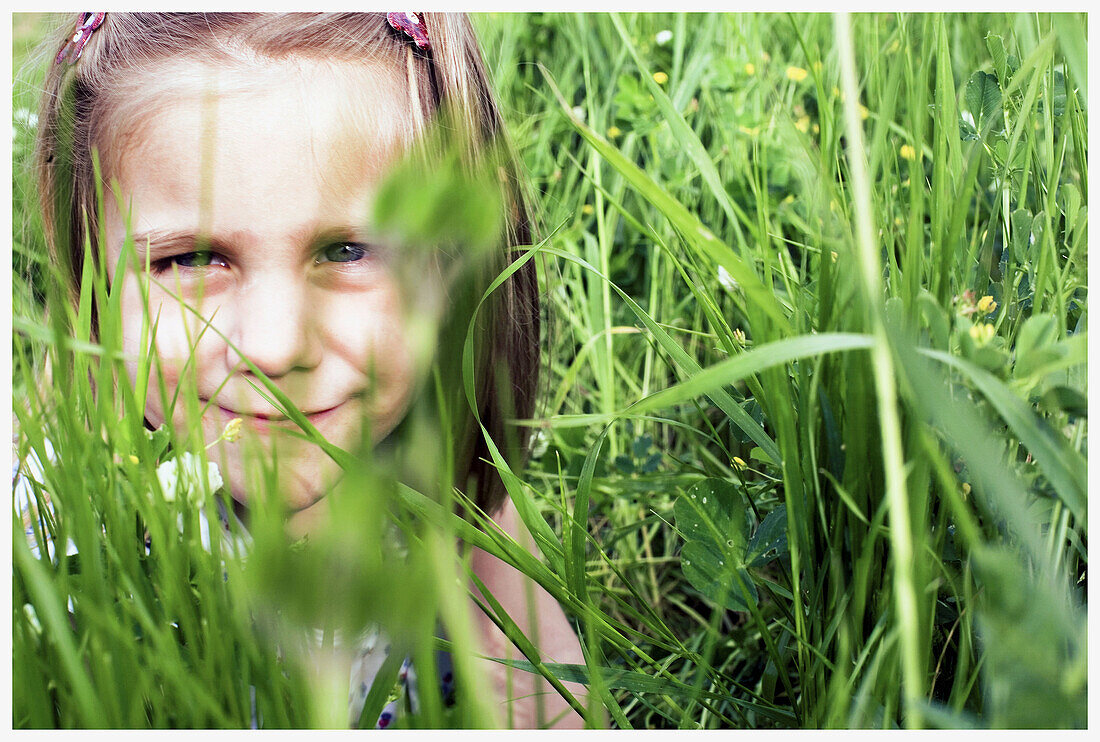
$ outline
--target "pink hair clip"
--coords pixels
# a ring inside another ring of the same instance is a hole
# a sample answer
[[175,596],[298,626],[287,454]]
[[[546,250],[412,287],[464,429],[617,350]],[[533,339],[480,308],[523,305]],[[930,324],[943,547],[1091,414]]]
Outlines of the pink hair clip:
[[419,49],[427,50],[431,48],[422,14],[414,12],[387,12],[387,19],[392,28],[402,32],[412,39]]
[[79,13],[75,34],[62,46],[55,59],[55,63],[59,64],[68,59],[69,63],[75,63],[79,58],[85,45],[92,34],[103,22],[106,12],[95,13],[89,12]]

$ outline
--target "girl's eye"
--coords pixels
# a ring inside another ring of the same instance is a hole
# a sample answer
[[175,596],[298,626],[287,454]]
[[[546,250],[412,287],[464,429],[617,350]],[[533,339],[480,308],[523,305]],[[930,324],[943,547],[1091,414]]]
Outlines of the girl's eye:
[[361,260],[367,256],[369,252],[369,248],[365,245],[359,243],[349,242],[338,242],[325,247],[320,253],[317,258],[318,263],[328,262],[337,263],[342,263],[353,262]]
[[215,253],[207,251],[196,251],[177,256],[172,259],[175,264],[181,267],[195,268],[208,266],[218,264],[220,265],[225,263]]
[[194,251],[175,255],[156,261],[153,266],[154,270],[158,272],[169,270],[174,266],[189,269],[199,269],[214,266],[227,267],[225,259],[217,253],[210,251]]

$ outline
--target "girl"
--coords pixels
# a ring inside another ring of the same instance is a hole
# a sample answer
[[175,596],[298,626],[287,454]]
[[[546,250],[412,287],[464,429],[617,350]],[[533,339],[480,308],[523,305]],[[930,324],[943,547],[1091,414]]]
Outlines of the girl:
[[[141,355],[144,322],[156,320],[153,369],[127,366],[135,386],[164,387],[164,394],[148,393],[144,413],[147,427],[200,425],[208,445],[217,442],[226,487],[246,514],[253,482],[241,446],[224,440],[223,430],[236,418],[273,463],[294,535],[307,535],[324,527],[342,469],[317,446],[291,434],[309,426],[341,450],[378,444],[402,425],[416,399],[423,360],[406,307],[436,304],[444,317],[443,284],[429,272],[412,277],[375,222],[366,219],[387,171],[423,137],[429,123],[445,106],[466,134],[466,157],[475,159],[504,133],[471,27],[465,17],[447,14],[85,13],[61,30],[39,120],[38,165],[46,235],[57,265],[66,266],[74,292],[82,274],[85,242],[106,259],[108,278],[120,291],[122,348],[132,359]],[[537,372],[539,305],[530,261],[499,288],[483,324],[495,329],[477,359],[476,415],[493,439],[520,452],[526,441],[521,429],[505,429],[506,416],[531,417]],[[575,635],[552,597],[509,566],[475,549],[472,571],[550,662],[583,662]],[[490,460],[487,445],[469,414],[456,424],[455,482],[504,532],[519,538],[521,525]],[[563,727],[581,726],[582,719],[540,677],[484,661],[484,670],[514,726],[532,727],[541,715]],[[503,169],[509,244],[530,244],[529,224],[510,159]],[[472,614],[485,655],[519,656],[497,626],[476,608]],[[375,662],[367,648],[352,669],[353,685],[365,692]],[[264,384],[272,384],[301,416],[275,403]],[[97,166],[109,192],[97,210]],[[193,378],[195,400],[173,401]],[[491,265],[505,266],[513,256],[497,249]],[[131,248],[137,270],[124,270]]]

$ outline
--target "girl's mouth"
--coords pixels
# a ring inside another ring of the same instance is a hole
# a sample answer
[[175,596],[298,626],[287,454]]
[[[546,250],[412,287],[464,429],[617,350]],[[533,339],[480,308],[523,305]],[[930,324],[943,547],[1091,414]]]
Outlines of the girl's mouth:
[[[248,412],[234,410],[217,404],[221,415],[227,422],[234,418],[239,418],[257,432],[265,432],[273,427],[283,429],[299,429],[298,424],[292,419],[278,411],[264,412]],[[338,410],[343,406],[342,402],[334,406],[323,408],[311,412],[301,411],[306,419],[315,427],[331,417]]]

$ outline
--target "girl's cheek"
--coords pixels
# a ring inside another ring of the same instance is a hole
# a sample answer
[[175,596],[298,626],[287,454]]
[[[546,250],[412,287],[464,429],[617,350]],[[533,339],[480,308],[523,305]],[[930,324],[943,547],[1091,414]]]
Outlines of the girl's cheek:
[[187,336],[200,337],[199,333],[202,323],[198,317],[174,298],[166,297],[164,290],[145,281],[144,291],[148,294],[148,303],[143,296],[143,287],[136,276],[127,276],[122,302],[122,322],[125,351],[135,354],[147,351],[152,331],[156,333],[155,352],[162,363],[187,355]]
[[197,349],[202,342],[205,334],[194,320],[190,318],[173,303],[166,302],[158,307],[160,311],[155,343],[155,351],[159,361],[166,371],[170,368],[177,374],[191,356],[193,347]]
[[429,330],[423,318],[417,313],[407,314],[399,293],[395,287],[385,287],[371,295],[366,302],[360,301],[357,306],[333,307],[328,320],[329,332],[357,356],[353,361],[360,368],[374,367],[377,372],[389,377],[406,375],[411,363],[411,341],[418,332]]
[[[199,394],[208,386],[206,377],[217,362],[220,337],[215,330],[221,318],[209,323],[202,319],[202,307],[194,312],[174,298],[162,296],[155,286],[148,287],[149,299],[146,305],[137,277],[128,277],[121,304],[122,316],[123,349],[128,359],[127,366],[132,382],[138,383],[137,375],[144,359],[148,374],[146,418],[154,426],[167,422],[168,415],[161,409],[159,388],[161,379],[171,399],[182,382]],[[153,359],[146,358],[151,351]]]

